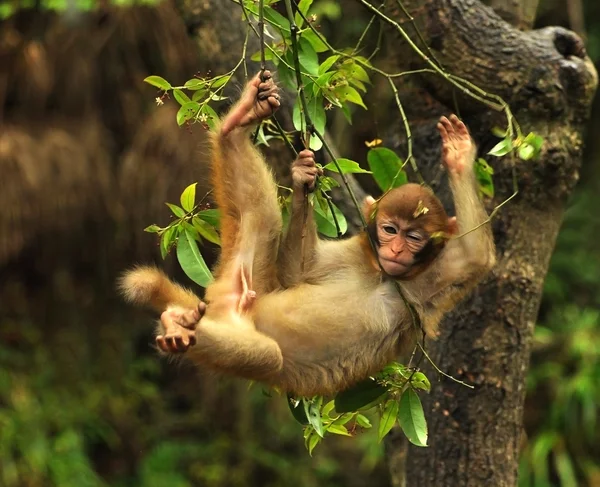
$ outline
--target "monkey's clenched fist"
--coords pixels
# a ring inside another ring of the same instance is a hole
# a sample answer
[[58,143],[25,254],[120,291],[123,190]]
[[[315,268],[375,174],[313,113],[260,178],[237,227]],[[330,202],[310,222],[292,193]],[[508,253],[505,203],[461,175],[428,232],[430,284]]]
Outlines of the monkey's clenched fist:
[[304,185],[308,186],[309,191],[314,191],[317,176],[321,176],[323,173],[323,169],[317,166],[314,159],[314,153],[309,150],[303,150],[298,155],[297,159],[293,162],[291,171],[294,191],[303,189]]

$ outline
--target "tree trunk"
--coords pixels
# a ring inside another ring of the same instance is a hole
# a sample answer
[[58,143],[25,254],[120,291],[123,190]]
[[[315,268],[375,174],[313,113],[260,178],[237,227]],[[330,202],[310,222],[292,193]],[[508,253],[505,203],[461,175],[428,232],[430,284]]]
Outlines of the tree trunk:
[[[522,415],[531,340],[545,276],[566,201],[578,178],[582,148],[582,133],[596,88],[597,75],[579,37],[563,28],[552,28],[521,32],[476,0],[412,0],[402,2],[411,11],[427,43],[441,63],[449,72],[473,82],[488,92],[501,95],[510,105],[525,134],[532,131],[545,138],[542,156],[536,161],[516,161],[519,187],[519,195],[500,210],[493,223],[499,262],[491,275],[460,307],[443,321],[440,339],[427,345],[430,355],[442,370],[475,386],[473,390],[444,378],[432,384],[432,393],[423,400],[430,431],[429,448],[407,447],[396,433],[387,444],[394,485],[449,487],[490,485],[495,487],[516,486]],[[448,202],[448,192],[439,169],[439,142],[434,125],[440,114],[454,111],[454,92],[448,83],[430,76],[419,79],[422,104],[409,107],[417,160],[425,177]],[[511,160],[493,158],[485,154],[497,141],[489,131],[494,126],[507,126],[503,116],[461,95],[458,105],[480,149],[480,155],[494,166],[496,195],[489,209],[512,194]],[[405,42],[395,42],[393,53],[395,64],[422,67]],[[386,13],[411,31],[396,2],[388,2]],[[393,464],[397,461],[406,461],[406,476]],[[404,147],[401,137],[396,137],[400,153]],[[401,90],[414,92],[415,86],[401,86]],[[427,365],[430,378],[436,373]],[[395,130],[403,132],[399,123]]]

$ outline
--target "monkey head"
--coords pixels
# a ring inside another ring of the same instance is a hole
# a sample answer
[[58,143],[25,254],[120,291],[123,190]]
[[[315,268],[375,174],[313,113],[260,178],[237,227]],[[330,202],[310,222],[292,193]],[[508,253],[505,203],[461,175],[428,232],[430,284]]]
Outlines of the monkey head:
[[455,218],[449,219],[440,201],[430,189],[416,184],[405,184],[386,193],[380,200],[376,201],[371,198],[365,201],[365,213],[368,223],[368,232],[377,245],[377,256],[379,264],[388,276],[401,280],[412,279],[426,269],[443,249],[449,236],[455,232]]

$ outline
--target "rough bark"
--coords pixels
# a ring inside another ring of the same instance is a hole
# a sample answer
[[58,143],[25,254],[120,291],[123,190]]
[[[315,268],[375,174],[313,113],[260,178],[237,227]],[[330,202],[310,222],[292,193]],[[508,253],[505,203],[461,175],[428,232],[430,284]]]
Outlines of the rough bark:
[[[473,390],[447,380],[434,381],[431,394],[423,400],[430,431],[430,448],[409,447],[395,434],[387,445],[395,485],[442,486],[515,486],[530,345],[545,276],[566,201],[576,182],[581,161],[582,133],[597,84],[597,76],[579,38],[563,28],[552,28],[522,32],[505,22],[491,10],[475,0],[416,0],[402,2],[411,10],[427,42],[447,70],[472,82],[489,92],[501,95],[510,105],[525,133],[533,131],[545,137],[543,153],[539,161],[517,162],[519,193],[492,222],[498,251],[498,264],[490,277],[454,312],[443,321],[441,338],[428,344],[430,354],[443,370],[474,385]],[[423,105],[412,104],[410,112],[417,159],[427,181],[431,182],[446,199],[448,195],[439,170],[439,142],[435,130],[435,122],[440,113],[454,111],[453,90],[439,78],[423,77],[417,86],[401,86],[405,90],[421,89]],[[501,115],[459,95],[458,105],[473,134],[483,156],[497,140],[489,133],[492,126],[505,124]],[[496,196],[490,207],[506,199],[512,192],[509,158],[500,160],[487,156],[495,169]],[[422,66],[403,41],[395,44],[392,56],[397,64],[405,64],[407,58],[412,68]],[[400,22],[403,16],[395,8],[396,2],[389,2],[387,13]],[[402,462],[406,460],[406,479],[394,465],[395,461]],[[399,151],[404,150],[402,136],[395,135]],[[432,378],[436,374],[427,366]]]

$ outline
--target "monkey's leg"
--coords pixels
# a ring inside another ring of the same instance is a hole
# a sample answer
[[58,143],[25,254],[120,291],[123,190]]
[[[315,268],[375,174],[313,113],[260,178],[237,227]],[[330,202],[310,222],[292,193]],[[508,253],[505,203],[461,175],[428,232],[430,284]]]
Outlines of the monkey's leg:
[[277,202],[277,189],[270,170],[250,140],[250,134],[253,124],[271,115],[279,106],[277,90],[268,70],[264,74],[264,82],[258,75],[249,82],[241,96],[240,100],[225,117],[212,139],[213,149],[212,169],[214,193],[221,212],[221,255],[216,282],[207,289],[206,297],[209,302],[228,302],[239,312],[245,312],[251,305],[255,295],[253,291],[260,294],[271,291],[278,286],[276,275],[276,258],[282,224],[280,211]]
[[195,363],[251,380],[267,381],[276,376],[283,366],[283,360],[281,350],[277,342],[271,338],[257,331],[249,315],[241,315],[232,310],[224,310],[220,309],[216,311],[209,305],[207,314],[200,322],[196,329],[196,345],[190,348],[188,355]]

